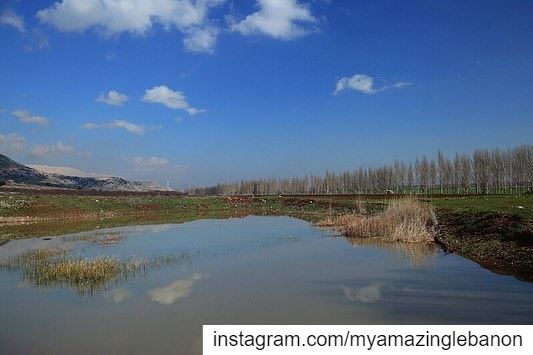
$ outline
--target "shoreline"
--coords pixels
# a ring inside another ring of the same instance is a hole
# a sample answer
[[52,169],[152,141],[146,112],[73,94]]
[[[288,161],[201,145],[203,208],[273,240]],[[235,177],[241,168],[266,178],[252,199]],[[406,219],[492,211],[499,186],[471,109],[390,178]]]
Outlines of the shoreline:
[[533,224],[531,220],[527,220],[518,216],[504,213],[480,213],[468,214],[444,210],[437,213],[439,221],[439,229],[435,238],[436,242],[446,251],[460,255],[477,263],[481,266],[495,273],[513,276],[522,281],[533,282]]
[[[260,215],[278,216],[283,215],[292,216],[314,223],[324,219],[356,211],[363,204],[370,215],[382,211],[392,197],[348,195],[336,196],[227,196],[205,197],[161,196],[91,196],[70,194],[66,195],[54,194],[0,193],[0,245],[10,240],[23,238],[53,236],[96,229],[129,225],[180,223],[201,219],[214,219]],[[435,242],[446,251],[455,253],[471,260],[495,273],[510,275],[527,282],[533,282],[533,196],[497,196],[417,197],[422,201],[431,203],[435,208],[438,223]],[[524,207],[517,210],[517,204]]]

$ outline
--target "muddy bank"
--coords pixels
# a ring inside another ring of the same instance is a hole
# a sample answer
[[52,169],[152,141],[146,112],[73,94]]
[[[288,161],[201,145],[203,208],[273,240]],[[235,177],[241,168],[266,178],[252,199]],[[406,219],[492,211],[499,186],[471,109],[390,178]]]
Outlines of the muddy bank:
[[476,213],[463,211],[459,212],[440,208],[437,212],[439,227],[436,239],[446,250],[461,255],[478,263],[482,266],[494,272],[507,275],[511,275],[523,281],[533,282],[533,223],[531,219],[505,213]]

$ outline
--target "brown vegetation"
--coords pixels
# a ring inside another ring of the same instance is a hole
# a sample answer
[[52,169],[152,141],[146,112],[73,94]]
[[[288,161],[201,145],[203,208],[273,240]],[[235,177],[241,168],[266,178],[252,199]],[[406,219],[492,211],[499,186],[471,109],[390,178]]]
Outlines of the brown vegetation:
[[45,248],[26,251],[6,260],[0,261],[0,271],[3,269],[12,271],[20,270],[23,281],[42,287],[65,285],[76,290],[79,294],[92,293],[105,289],[110,282],[115,282],[146,273],[150,269],[155,269],[160,267],[178,265],[182,263],[189,263],[195,258],[199,256],[199,252],[179,252],[151,258],[137,258],[123,261],[115,257],[107,256],[98,256],[92,259],[76,257],[71,256],[68,249],[60,248]]
[[434,212],[431,206],[414,199],[407,198],[394,201],[393,200],[383,212],[370,216],[358,213],[347,214],[334,218],[327,219],[319,223],[320,226],[332,227],[336,228],[343,234],[349,237],[373,237],[380,238],[391,241],[412,242],[423,242],[428,243],[434,241],[433,228],[436,224],[436,220]]

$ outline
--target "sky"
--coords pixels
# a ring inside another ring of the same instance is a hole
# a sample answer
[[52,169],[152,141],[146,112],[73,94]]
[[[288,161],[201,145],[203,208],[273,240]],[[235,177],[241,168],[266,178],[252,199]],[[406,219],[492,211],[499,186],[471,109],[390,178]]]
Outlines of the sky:
[[533,143],[533,1],[455,1],[247,0],[112,0],[0,1],[0,151],[22,163],[67,166],[90,172],[165,183],[182,188],[250,178],[322,174],[326,169],[339,171],[415,159],[423,154],[434,156],[439,149],[450,155],[480,148],[506,147]]

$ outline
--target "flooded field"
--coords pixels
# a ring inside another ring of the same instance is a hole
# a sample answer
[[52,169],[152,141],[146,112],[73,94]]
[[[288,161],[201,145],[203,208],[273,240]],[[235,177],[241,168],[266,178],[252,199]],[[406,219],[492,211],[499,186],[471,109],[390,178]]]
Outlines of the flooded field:
[[[321,324],[520,323],[531,323],[533,319],[533,284],[493,273],[464,258],[442,252],[438,247],[419,244],[388,244],[366,239],[347,239],[298,219],[286,217],[248,217],[226,220],[203,220],[183,224],[127,227],[93,231],[59,237],[13,240],[0,247],[0,353],[186,353],[201,353],[201,324]],[[97,275],[84,273],[89,266]]]

